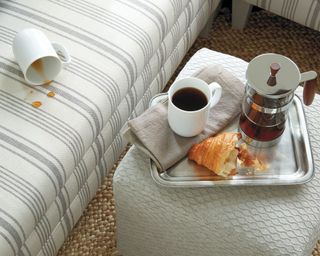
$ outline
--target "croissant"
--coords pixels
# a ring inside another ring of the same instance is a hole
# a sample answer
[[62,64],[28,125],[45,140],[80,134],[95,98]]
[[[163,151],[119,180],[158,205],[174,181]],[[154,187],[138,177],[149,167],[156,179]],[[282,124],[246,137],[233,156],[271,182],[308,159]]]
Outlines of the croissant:
[[242,142],[239,146],[238,143],[241,138],[241,133],[229,133],[225,132],[215,136],[216,137],[210,137],[206,139],[198,144],[193,145],[190,149],[188,153],[188,158],[194,161],[198,164],[206,167],[213,172],[218,175],[225,177],[236,174],[237,161],[239,161],[239,166],[252,168],[259,171],[267,170],[267,165],[260,159],[252,154],[248,149],[246,144]]
[[237,143],[241,137],[241,133],[222,133],[220,134],[206,139],[200,143],[192,146],[188,153],[188,158],[194,161],[198,164],[206,167],[218,175],[225,177],[236,173],[236,169],[237,157],[239,152],[236,146]]

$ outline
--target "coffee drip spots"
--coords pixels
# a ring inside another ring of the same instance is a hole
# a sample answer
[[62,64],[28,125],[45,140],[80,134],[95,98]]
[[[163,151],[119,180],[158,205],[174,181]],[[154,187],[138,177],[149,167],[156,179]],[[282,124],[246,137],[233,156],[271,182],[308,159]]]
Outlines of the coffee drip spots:
[[[44,71],[44,67],[43,60],[40,58],[32,63],[31,66],[43,79],[43,85],[46,86],[50,84],[53,81],[46,78]],[[42,102],[40,101],[34,101],[33,100],[32,105],[35,108],[39,108],[42,104]],[[47,93],[47,96],[52,98],[53,96],[54,98],[55,94],[53,91],[51,91]]]
[[33,103],[32,101],[32,106],[36,108],[39,108],[42,104],[42,102],[38,101],[34,101]]
[[47,93],[47,96],[50,97],[54,97],[55,95],[55,93],[51,91]]

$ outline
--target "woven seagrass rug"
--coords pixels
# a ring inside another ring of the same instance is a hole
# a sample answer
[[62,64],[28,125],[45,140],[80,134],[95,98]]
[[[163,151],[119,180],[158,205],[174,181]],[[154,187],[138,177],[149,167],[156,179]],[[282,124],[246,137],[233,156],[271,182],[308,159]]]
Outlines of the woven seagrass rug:
[[[320,75],[320,32],[315,31],[292,22],[280,17],[264,11],[253,12],[250,17],[248,26],[242,31],[235,30],[231,28],[231,18],[229,10],[226,8],[221,10],[211,29],[210,34],[207,38],[198,38],[187,54],[168,84],[166,88],[168,88],[182,68],[192,55],[198,50],[204,47],[239,57],[247,61],[260,54],[268,52],[273,52],[285,55],[297,63],[301,71],[316,70]],[[120,161],[129,147],[127,147],[113,169],[105,179],[103,184],[99,189],[95,197],[89,204],[79,221],[58,253],[59,256],[90,255],[114,256],[119,255],[116,248],[115,231],[116,233],[115,210],[114,201],[112,191],[112,178],[117,165]],[[312,254],[315,256],[320,256],[320,242],[319,240]]]

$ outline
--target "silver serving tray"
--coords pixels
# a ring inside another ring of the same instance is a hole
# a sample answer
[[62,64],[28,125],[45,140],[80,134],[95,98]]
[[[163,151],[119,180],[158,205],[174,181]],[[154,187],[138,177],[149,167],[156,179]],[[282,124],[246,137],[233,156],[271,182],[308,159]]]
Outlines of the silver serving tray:
[[[285,130],[278,144],[270,148],[259,148],[249,147],[250,151],[263,157],[268,166],[267,170],[261,171],[256,171],[246,168],[238,168],[238,174],[225,178],[215,175],[209,170],[185,158],[164,172],[160,173],[151,159],[151,175],[155,182],[161,185],[169,187],[206,187],[225,186],[256,185],[285,185],[302,184],[311,180],[314,175],[314,167],[312,154],[303,107],[301,101],[298,96],[295,96],[290,108]],[[160,102],[167,102],[167,94],[158,94],[150,101],[150,106]],[[238,118],[232,123],[224,131],[238,131]]]

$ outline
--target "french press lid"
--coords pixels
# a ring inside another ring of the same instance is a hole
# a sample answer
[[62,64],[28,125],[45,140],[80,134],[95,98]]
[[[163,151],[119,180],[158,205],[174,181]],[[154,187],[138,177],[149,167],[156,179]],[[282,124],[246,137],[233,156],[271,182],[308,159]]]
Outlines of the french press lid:
[[290,59],[282,55],[278,54],[270,53],[266,53],[268,54],[263,54],[256,57],[250,61],[246,72],[246,76],[248,84],[260,94],[263,95],[279,95],[286,94],[292,91],[292,92],[298,87],[300,80],[300,73],[299,69],[295,63]]

